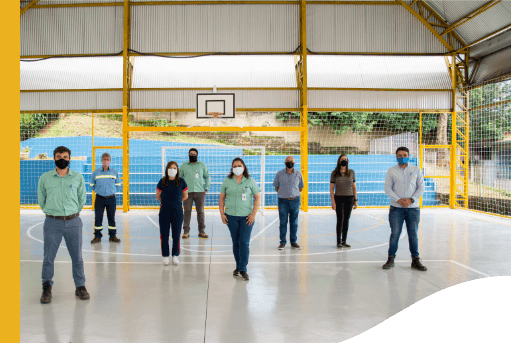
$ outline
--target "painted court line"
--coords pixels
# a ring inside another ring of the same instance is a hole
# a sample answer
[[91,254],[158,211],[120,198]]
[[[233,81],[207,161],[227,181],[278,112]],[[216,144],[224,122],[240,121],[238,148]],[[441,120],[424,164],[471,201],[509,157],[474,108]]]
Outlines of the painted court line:
[[262,230],[257,234],[251,238],[250,242],[251,242],[259,236],[273,224],[278,220],[280,219],[278,217],[270,223]]

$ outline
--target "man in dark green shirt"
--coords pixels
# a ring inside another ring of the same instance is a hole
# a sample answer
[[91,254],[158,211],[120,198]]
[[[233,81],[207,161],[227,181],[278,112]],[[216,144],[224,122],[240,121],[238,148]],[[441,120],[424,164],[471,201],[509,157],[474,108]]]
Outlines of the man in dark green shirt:
[[40,177],[38,185],[38,202],[46,216],[43,228],[44,246],[44,255],[42,269],[43,292],[40,301],[44,303],[50,303],[52,296],[51,290],[53,283],[52,279],[54,275],[54,261],[63,237],[72,261],[73,277],[76,289],[74,294],[83,300],[91,298],[85,287],[85,279],[82,255],[82,230],[83,224],[79,214],[86,202],[86,192],[84,178],[80,173],[69,169],[71,151],[62,145],[54,149],[54,158],[56,169],[46,172]]

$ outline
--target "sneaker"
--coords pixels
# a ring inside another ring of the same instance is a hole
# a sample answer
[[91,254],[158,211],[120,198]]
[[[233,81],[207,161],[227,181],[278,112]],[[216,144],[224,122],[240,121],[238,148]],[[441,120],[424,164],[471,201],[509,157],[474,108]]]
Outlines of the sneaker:
[[233,272],[233,276],[239,276],[240,273],[238,268],[236,268]]
[[391,268],[395,266],[394,261],[395,257],[393,256],[388,256],[388,260],[387,261],[382,267],[382,269],[386,269],[386,270]]
[[118,243],[122,241],[114,235],[112,235],[111,237],[110,235],[109,242],[113,242]]
[[101,242],[101,238],[99,237],[94,237],[91,242],[91,244],[99,243]]
[[278,245],[278,250],[284,250],[285,246],[285,244],[284,243],[280,243],[279,247]]
[[248,281],[249,280],[249,276],[246,271],[240,271],[239,273],[239,277],[244,281]]
[[342,248],[343,247],[342,243],[338,243],[337,246],[337,248]]
[[173,256],[172,259],[172,261],[174,265],[178,265],[179,264],[179,260],[177,256]]
[[51,302],[52,296],[52,292],[51,294],[52,287],[50,283],[50,281],[45,281],[42,286],[43,290],[40,300],[41,303],[46,304]]
[[411,267],[420,271],[427,271],[427,269],[421,262],[421,261],[419,257],[413,257],[412,260]]
[[291,247],[297,250],[301,250],[300,244],[299,246],[297,243],[293,243],[295,244],[291,244]]
[[199,232],[198,237],[201,238],[207,238],[209,237],[206,233],[202,232]]
[[185,232],[182,237],[184,239],[186,239],[190,237],[190,236],[189,232]]
[[81,300],[85,300],[90,299],[90,296],[85,287],[86,286],[79,286],[81,287],[77,287],[75,291],[75,295],[79,297]]
[[170,262],[169,257],[164,257],[163,260],[163,264],[165,265],[169,265]]
[[350,248],[352,247],[344,242],[341,244],[343,246],[341,247]]

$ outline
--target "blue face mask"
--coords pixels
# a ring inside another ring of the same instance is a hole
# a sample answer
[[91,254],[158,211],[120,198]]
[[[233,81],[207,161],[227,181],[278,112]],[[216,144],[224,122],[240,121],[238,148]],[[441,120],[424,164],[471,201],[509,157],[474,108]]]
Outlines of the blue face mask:
[[399,157],[401,158],[397,158],[398,163],[402,165],[404,165],[408,163],[409,159],[409,157]]

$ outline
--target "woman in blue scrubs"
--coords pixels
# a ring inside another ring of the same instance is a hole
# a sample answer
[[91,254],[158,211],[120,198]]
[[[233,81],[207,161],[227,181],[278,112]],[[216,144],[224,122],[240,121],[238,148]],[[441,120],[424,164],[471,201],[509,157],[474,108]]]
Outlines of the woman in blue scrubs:
[[160,180],[157,186],[156,193],[156,199],[161,202],[159,217],[160,234],[163,262],[164,266],[169,264],[169,239],[170,229],[172,226],[172,237],[173,241],[172,252],[172,261],[176,266],[179,262],[178,258],[180,251],[180,237],[183,220],[183,208],[182,202],[188,198],[188,188],[184,179],[180,177],[179,168],[176,162],[172,161],[167,164],[165,171],[165,177]]

